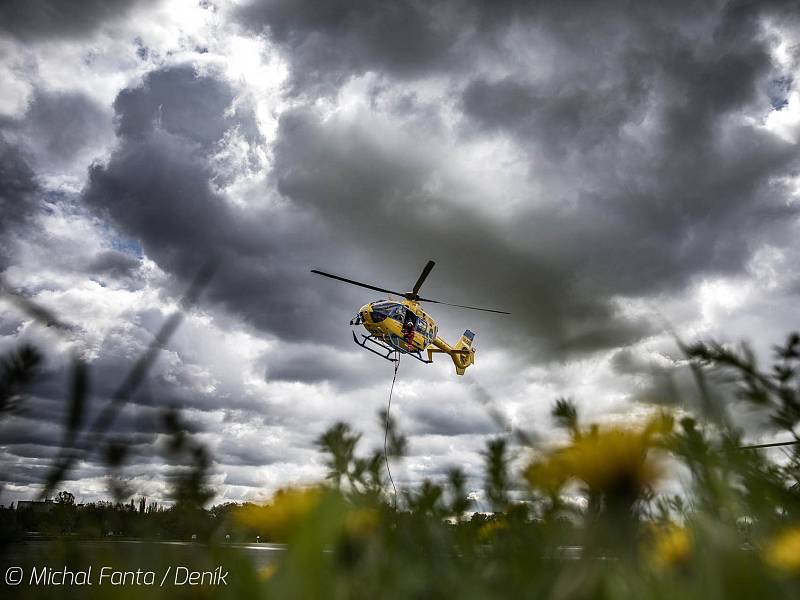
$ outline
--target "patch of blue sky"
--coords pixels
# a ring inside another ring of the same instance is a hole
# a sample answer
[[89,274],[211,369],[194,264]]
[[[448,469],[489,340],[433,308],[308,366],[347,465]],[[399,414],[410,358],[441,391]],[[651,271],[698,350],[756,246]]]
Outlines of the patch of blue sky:
[[138,259],[142,259],[144,256],[143,248],[139,241],[116,234],[112,235],[110,240],[112,248],[118,251],[134,256]]
[[771,105],[774,110],[781,110],[788,102],[788,95],[793,83],[793,78],[789,75],[785,75],[780,77],[771,79],[768,84],[767,91]]

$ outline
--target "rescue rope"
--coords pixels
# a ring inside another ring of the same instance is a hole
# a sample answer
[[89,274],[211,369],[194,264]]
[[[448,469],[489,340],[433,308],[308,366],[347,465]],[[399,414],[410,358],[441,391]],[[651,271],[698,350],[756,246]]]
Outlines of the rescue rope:
[[398,353],[394,368],[394,373],[389,395],[385,425],[384,448],[384,454],[388,475],[394,491],[394,508],[397,509],[397,490],[391,474],[387,446],[390,417],[390,413],[392,397],[400,361],[400,353]]

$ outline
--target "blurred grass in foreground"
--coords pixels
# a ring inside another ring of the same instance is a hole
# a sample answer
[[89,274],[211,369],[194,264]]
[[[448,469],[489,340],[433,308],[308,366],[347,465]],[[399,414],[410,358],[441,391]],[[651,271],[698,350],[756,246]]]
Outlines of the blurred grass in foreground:
[[[763,411],[776,429],[797,438],[800,410],[797,367],[800,360],[800,338],[794,333],[775,353],[775,363],[768,372],[759,371],[751,352],[711,343],[683,347],[703,394],[702,415],[676,417],[664,410],[643,423],[611,427],[582,424],[575,406],[565,399],[557,401],[552,412],[570,439],[560,448],[521,447],[528,455],[523,470],[512,468],[510,438],[499,437],[489,442],[485,455],[485,495],[494,512],[479,513],[464,491],[465,475],[455,467],[444,483],[425,481],[418,488],[401,490],[397,509],[388,490],[382,452],[358,455],[359,434],[340,422],[318,437],[318,446],[327,456],[328,477],[314,486],[282,490],[266,505],[227,506],[210,519],[202,504],[209,499],[204,474],[211,458],[184,434],[183,448],[194,460],[194,468],[179,480],[178,506],[204,522],[203,543],[191,546],[195,562],[231,569],[227,587],[14,588],[15,596],[39,597],[44,593],[70,597],[207,596],[246,598],[699,598],[705,599],[800,597],[800,454],[795,444],[778,465],[761,450],[742,449],[741,435],[726,414],[729,399],[710,394],[704,382],[709,370],[726,379],[729,393]],[[55,540],[37,561],[57,564],[105,561],[129,569],[164,566],[187,559],[163,544],[144,545],[145,551],[131,552],[114,543],[100,555],[80,555],[80,546]],[[286,549],[260,566],[225,541],[225,537],[287,543]],[[390,460],[401,460],[408,444],[386,413],[380,419],[388,429]],[[686,495],[659,496],[658,484],[673,472],[685,473]]]

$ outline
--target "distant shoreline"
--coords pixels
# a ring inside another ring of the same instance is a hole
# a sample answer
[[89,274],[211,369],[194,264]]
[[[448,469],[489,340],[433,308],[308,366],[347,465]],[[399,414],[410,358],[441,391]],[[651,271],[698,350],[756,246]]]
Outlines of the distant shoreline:
[[211,545],[233,547],[251,547],[269,549],[285,549],[286,545],[280,543],[261,541],[257,541],[189,540],[177,538],[155,538],[124,536],[88,536],[76,534],[66,534],[62,535],[50,534],[27,533],[23,536],[13,540],[7,540],[7,543],[44,542],[57,541],[93,542],[153,543],[158,544],[188,545],[207,546]]

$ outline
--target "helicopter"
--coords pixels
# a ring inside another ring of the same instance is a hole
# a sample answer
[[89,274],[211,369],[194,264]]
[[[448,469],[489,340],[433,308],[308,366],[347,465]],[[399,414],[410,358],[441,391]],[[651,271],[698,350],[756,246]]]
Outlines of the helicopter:
[[[434,261],[429,260],[410,292],[400,293],[314,269],[310,272],[340,281],[390,295],[389,299],[372,302],[362,306],[350,322],[351,326],[363,325],[369,335],[361,334],[361,340],[353,330],[353,341],[361,347],[390,361],[398,362],[400,355],[408,355],[426,364],[433,362],[433,353],[444,353],[451,357],[458,375],[463,375],[467,367],[475,363],[475,349],[473,345],[475,333],[467,329],[455,345],[451,345],[438,335],[438,328],[433,318],[422,309],[420,302],[432,303],[501,314],[511,314],[505,311],[447,303],[420,297],[418,292],[435,265]],[[392,300],[391,295],[402,297],[402,301]],[[422,353],[427,352],[427,360]]]

